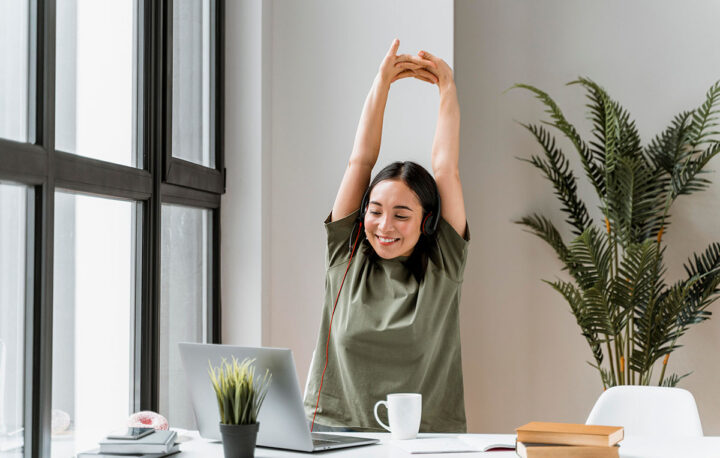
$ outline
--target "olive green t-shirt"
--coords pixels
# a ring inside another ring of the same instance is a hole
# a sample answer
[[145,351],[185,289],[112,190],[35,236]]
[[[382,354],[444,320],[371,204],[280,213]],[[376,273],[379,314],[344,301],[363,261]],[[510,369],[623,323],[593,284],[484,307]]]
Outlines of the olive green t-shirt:
[[[367,431],[384,431],[376,422],[373,412],[374,404],[391,393],[422,393],[422,432],[466,432],[459,321],[459,303],[469,240],[468,229],[464,240],[442,217],[438,225],[436,241],[430,248],[425,276],[419,284],[405,263],[407,256],[388,260],[377,257],[373,261],[362,246],[356,250],[337,304],[332,324],[328,361],[315,424]],[[350,257],[348,241],[359,210],[342,219],[331,222],[326,219],[327,245],[325,296],[320,329],[307,383],[304,404],[307,417],[312,420],[324,365],[328,332],[332,309]],[[387,425],[387,411],[381,407],[378,414]]]

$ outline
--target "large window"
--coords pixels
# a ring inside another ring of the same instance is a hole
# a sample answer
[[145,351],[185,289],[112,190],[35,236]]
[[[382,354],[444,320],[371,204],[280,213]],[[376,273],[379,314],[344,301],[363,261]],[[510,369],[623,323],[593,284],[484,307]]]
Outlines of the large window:
[[137,69],[138,53],[135,48],[138,12],[136,0],[57,0],[56,31],[56,112],[55,123],[56,149],[67,152],[130,166],[142,165],[142,160],[138,161],[135,141]]
[[157,410],[179,428],[193,425],[177,351],[178,341],[219,342],[218,244],[220,195],[224,192],[222,137],[222,0],[17,0],[0,2],[0,457],[70,456],[93,447],[108,431],[122,427],[132,411]]
[[161,374],[160,409],[167,417],[170,423],[186,429],[197,429],[191,407],[187,401],[187,388],[177,344],[181,342],[207,342],[212,331],[208,328],[207,311],[212,301],[212,281],[210,265],[212,261],[212,220],[210,211],[201,209],[175,205],[163,205],[162,209],[161,288],[161,325],[160,360]]
[[52,443],[53,456],[66,456],[96,446],[98,438],[110,431],[123,427],[132,408],[132,356],[133,352],[136,261],[135,235],[140,221],[137,216],[137,203],[57,192],[55,197],[53,363],[52,407],[56,419],[65,418],[70,421],[68,429],[56,428]]
[[214,139],[211,129],[214,105],[212,92],[214,88],[212,82],[214,75],[212,61],[214,42],[212,33],[212,24],[215,19],[211,0],[175,0],[173,12],[173,85],[172,142],[173,156],[204,166],[215,167],[215,158],[212,143]]
[[32,226],[28,224],[28,217],[32,215],[29,206],[33,201],[30,189],[25,186],[0,182],[0,260],[0,456],[22,456],[18,451],[23,442],[24,422],[23,404],[25,397],[23,382],[24,360],[23,356],[25,323],[24,316],[29,293],[27,280],[28,270],[28,241],[32,239],[32,233],[28,232]]
[[26,141],[28,136],[28,125],[29,53],[29,0],[0,1],[0,91],[2,91],[0,98],[0,137],[18,141]]

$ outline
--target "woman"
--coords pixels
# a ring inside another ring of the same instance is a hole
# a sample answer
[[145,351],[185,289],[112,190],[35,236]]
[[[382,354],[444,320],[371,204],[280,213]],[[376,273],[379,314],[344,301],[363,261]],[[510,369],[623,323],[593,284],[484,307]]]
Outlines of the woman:
[[[466,432],[460,347],[458,308],[469,237],[458,167],[460,114],[452,71],[443,60],[423,50],[416,55],[397,55],[399,41],[395,40],[383,61],[364,105],[351,156],[330,215],[325,224],[328,235],[326,290],[320,331],[306,389],[305,409],[314,431],[383,431],[374,419],[373,405],[389,393],[414,392],[423,395],[422,432]],[[425,169],[412,162],[397,162],[385,168],[368,184],[380,150],[383,115],[391,83],[409,76],[438,86],[440,95],[439,115],[432,150],[433,179]]]

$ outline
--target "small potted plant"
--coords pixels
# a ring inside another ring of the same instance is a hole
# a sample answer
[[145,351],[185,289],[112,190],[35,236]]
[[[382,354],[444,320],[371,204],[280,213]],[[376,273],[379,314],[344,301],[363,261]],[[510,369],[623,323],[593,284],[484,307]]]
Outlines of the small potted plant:
[[254,359],[244,359],[240,364],[234,356],[231,363],[224,359],[219,367],[213,367],[210,362],[209,374],[217,397],[220,416],[220,428],[225,458],[237,458],[254,457],[254,453],[259,425],[257,418],[261,406],[267,393],[271,379],[271,375],[268,369],[262,379],[255,379]]

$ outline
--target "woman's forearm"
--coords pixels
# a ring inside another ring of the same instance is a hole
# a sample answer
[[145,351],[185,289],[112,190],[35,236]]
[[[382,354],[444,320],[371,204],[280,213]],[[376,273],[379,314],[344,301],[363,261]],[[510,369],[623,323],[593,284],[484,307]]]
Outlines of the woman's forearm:
[[460,110],[458,101],[456,88],[454,84],[450,84],[446,87],[440,89],[440,99],[438,119],[433,143],[431,160],[433,171],[436,175],[442,173],[458,173],[459,149],[460,119]]
[[380,149],[384,115],[386,105],[390,86],[390,82],[385,80],[379,75],[376,77],[365,101],[356,133],[354,144],[350,159],[350,164],[355,164],[363,166],[369,166],[371,170],[376,163]]
[[372,87],[365,101],[358,126],[351,155],[333,206],[332,221],[342,218],[358,208],[364,192],[370,181],[371,172],[378,158],[380,147],[384,112],[389,90],[390,83],[385,83],[379,75],[373,83]]

